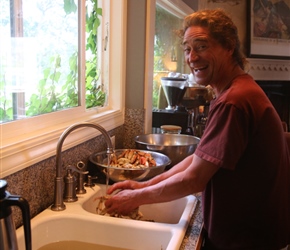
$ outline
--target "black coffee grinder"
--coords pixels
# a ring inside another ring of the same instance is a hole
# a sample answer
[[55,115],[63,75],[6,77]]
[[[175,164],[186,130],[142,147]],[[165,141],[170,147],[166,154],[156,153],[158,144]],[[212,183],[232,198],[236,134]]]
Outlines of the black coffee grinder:
[[187,79],[182,77],[183,78],[167,77],[161,77],[161,85],[162,87],[161,92],[165,96],[167,103],[167,107],[163,109],[153,109],[152,125],[153,129],[153,133],[161,133],[160,126],[165,125],[176,125],[182,128],[181,134],[185,134],[188,126],[188,115],[185,107],[181,105],[182,98],[185,92],[185,87],[187,83]]

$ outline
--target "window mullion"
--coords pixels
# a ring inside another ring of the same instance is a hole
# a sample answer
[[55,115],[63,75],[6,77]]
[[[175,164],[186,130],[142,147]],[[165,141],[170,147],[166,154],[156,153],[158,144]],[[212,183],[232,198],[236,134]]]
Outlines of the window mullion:
[[78,87],[79,93],[78,91],[79,105],[85,109],[86,105],[86,85],[85,81],[86,71],[86,48],[85,50],[86,44],[86,1],[80,0],[78,0],[78,7],[79,5],[78,14],[79,21],[78,38]]

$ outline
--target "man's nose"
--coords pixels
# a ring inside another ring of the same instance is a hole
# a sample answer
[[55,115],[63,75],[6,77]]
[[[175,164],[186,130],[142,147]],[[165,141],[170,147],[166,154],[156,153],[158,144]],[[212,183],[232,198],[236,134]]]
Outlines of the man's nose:
[[191,51],[189,55],[189,61],[194,61],[198,59],[199,57],[197,53],[193,51]]

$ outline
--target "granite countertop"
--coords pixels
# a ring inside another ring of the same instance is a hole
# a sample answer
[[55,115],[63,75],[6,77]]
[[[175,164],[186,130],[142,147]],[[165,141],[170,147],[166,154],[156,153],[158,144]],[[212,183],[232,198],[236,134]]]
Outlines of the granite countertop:
[[197,204],[195,209],[188,227],[185,235],[184,239],[180,248],[180,250],[191,250],[196,249],[197,244],[202,227],[203,221],[201,205],[201,194],[202,193],[194,194],[194,195],[197,199]]

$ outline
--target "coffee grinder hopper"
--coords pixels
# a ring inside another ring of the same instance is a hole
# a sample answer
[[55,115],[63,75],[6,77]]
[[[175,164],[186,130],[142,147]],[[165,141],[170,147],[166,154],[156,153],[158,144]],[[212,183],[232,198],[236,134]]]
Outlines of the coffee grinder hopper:
[[187,79],[182,77],[183,78],[169,77],[162,77],[161,79],[161,83],[168,105],[166,108],[168,110],[176,110],[179,105],[180,105],[184,95],[186,89],[185,88],[187,84]]

